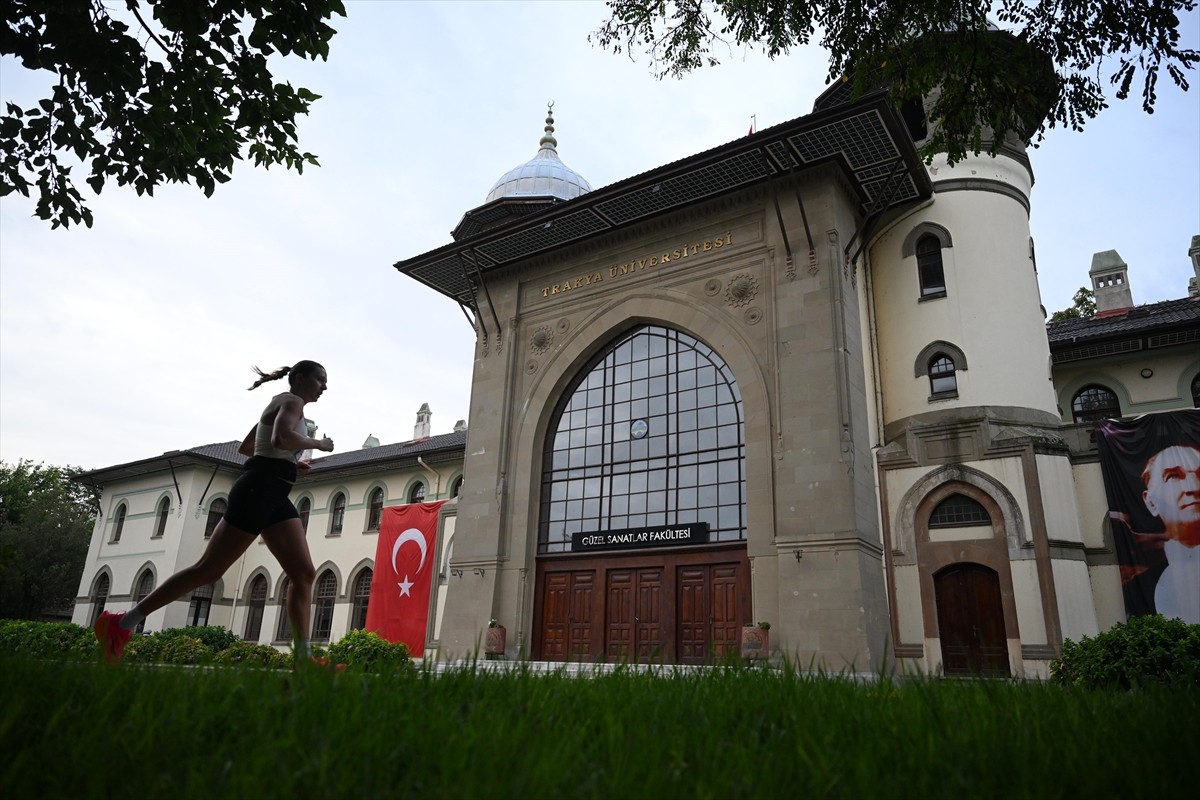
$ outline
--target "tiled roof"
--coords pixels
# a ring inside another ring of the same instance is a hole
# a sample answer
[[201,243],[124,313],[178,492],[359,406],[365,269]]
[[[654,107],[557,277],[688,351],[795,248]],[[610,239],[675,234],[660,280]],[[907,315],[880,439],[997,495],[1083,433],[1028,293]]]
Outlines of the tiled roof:
[[362,464],[396,460],[441,451],[464,451],[467,435],[466,431],[457,431],[447,434],[438,435],[410,441],[338,453],[313,459],[312,464],[314,472],[326,469],[350,467]]
[[1189,297],[1134,307],[1118,314],[1108,313],[1087,318],[1065,320],[1047,325],[1047,333],[1052,351],[1083,342],[1101,339],[1136,336],[1168,329],[1200,327],[1200,297]]

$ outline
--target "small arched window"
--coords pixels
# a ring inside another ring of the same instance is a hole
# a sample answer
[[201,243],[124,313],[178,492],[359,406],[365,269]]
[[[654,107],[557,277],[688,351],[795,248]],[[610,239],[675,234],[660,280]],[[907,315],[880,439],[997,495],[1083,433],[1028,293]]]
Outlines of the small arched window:
[[120,541],[127,513],[127,507],[123,502],[117,509],[115,515],[113,531],[111,542],[116,543]]
[[167,522],[170,512],[170,497],[163,497],[160,501],[157,508],[155,528],[152,538],[160,538],[164,535]]
[[450,496],[453,497],[459,497],[461,493],[464,481],[463,476],[460,475],[452,482]]
[[977,501],[964,495],[955,493],[951,495],[939,503],[932,512],[928,524],[930,528],[961,527],[966,526],[987,525],[991,523],[991,519],[986,509]]
[[340,535],[343,530],[346,505],[346,498],[344,494],[338,493],[334,499],[331,519],[330,536]]
[[298,506],[298,513],[304,531],[307,532],[312,503],[308,497],[304,497],[300,502]]
[[409,494],[408,501],[410,503],[419,503],[424,501],[426,494],[426,489],[423,482],[417,482],[411,489]]
[[365,624],[370,596],[373,573],[372,569],[366,568],[361,571],[355,581],[353,593],[350,626],[350,630],[360,630],[365,628]]
[[920,281],[921,297],[928,297],[945,295],[946,291],[942,254],[942,245],[938,237],[932,234],[925,234],[918,240],[915,251]]
[[250,642],[257,642],[261,633],[261,626],[266,604],[268,590],[267,579],[260,573],[252,582],[249,594],[245,629],[243,639]]
[[330,639],[336,594],[336,578],[331,570],[327,570],[317,579],[314,595],[314,606],[312,634],[312,639],[318,641],[326,641]]
[[957,384],[955,363],[949,356],[943,353],[935,353],[928,363],[928,372],[931,395],[939,397],[957,395]]
[[1072,401],[1073,422],[1078,423],[1093,423],[1106,419],[1117,418],[1121,416],[1120,405],[1117,396],[1109,388],[1099,385],[1092,385],[1084,388],[1075,395]]
[[382,488],[377,488],[371,492],[369,503],[368,530],[373,531],[379,530],[381,523],[382,513],[384,502],[384,493]]
[[209,511],[204,535],[206,539],[211,537],[217,525],[223,517],[228,507],[226,500],[218,498],[211,503]]

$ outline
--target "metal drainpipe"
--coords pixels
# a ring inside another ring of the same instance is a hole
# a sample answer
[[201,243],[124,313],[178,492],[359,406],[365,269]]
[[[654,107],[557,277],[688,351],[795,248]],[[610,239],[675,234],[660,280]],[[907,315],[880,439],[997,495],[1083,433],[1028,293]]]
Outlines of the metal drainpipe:
[[440,489],[442,478],[442,474],[429,465],[418,455],[416,459],[419,464],[426,470],[434,475],[437,480],[437,488],[434,494],[434,499],[440,498]]

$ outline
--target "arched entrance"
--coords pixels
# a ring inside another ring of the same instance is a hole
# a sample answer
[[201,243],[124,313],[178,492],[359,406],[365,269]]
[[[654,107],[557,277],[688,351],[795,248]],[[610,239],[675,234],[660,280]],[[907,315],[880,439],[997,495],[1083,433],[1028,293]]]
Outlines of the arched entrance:
[[696,338],[675,329],[643,324],[617,337],[584,368],[562,396],[551,419],[543,449],[533,655],[546,660],[630,660],[681,663],[702,662],[736,646],[741,624],[749,621],[749,568],[746,553],[746,486],[744,415],[736,380],[720,355]]
[[941,642],[943,670],[946,675],[975,675],[1008,676],[1010,672],[999,576],[994,570],[978,564],[961,563],[948,566],[934,575],[934,580],[939,637]]

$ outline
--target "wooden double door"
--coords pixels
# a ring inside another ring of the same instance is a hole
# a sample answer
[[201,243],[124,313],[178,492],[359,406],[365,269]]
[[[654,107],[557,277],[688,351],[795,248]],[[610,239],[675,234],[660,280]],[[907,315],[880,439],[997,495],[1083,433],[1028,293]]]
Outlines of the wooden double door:
[[978,564],[962,563],[945,568],[934,576],[938,623],[942,652],[943,670],[946,675],[973,675],[1008,676],[1010,671],[999,575],[994,570]]
[[662,663],[706,663],[739,649],[741,626],[750,621],[749,567],[744,546],[733,548],[578,557],[546,557],[538,562],[533,651],[535,658],[552,661],[589,661]]

